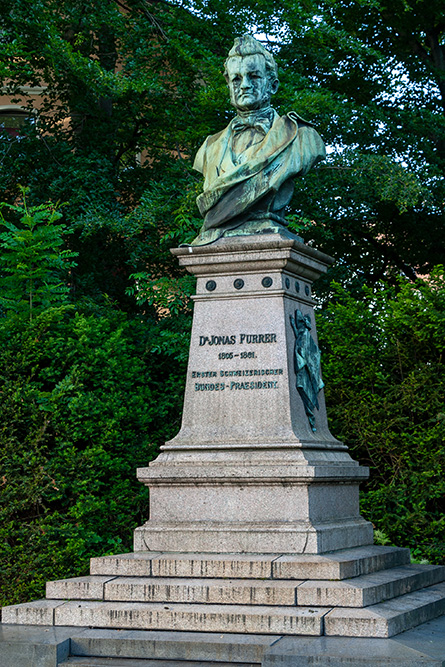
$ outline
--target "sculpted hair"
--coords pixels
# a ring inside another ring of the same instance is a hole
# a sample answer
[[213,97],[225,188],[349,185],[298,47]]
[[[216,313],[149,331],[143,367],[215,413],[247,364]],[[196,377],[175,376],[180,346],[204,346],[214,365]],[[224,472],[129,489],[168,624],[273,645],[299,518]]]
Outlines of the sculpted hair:
[[277,66],[271,53],[264,48],[263,45],[249,34],[246,34],[241,37],[235,38],[233,47],[232,47],[224,64],[224,75],[227,81],[228,79],[227,63],[231,57],[243,57],[251,55],[262,55],[265,59],[265,65],[267,73],[271,82],[278,80]]

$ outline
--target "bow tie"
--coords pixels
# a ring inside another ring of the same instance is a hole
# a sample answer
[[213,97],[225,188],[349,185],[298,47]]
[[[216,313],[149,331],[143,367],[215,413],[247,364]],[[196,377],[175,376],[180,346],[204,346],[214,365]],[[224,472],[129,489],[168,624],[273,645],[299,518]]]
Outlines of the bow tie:
[[273,123],[274,113],[273,109],[269,109],[262,112],[252,113],[244,117],[237,115],[232,121],[232,130],[235,135],[240,133],[248,129],[253,129],[265,135],[268,133]]

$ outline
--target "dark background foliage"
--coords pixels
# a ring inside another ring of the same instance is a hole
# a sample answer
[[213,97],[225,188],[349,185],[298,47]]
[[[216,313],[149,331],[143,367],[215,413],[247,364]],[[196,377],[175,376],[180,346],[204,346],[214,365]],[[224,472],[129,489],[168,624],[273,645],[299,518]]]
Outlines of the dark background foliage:
[[426,558],[431,562],[443,562],[445,554],[445,485],[444,481],[445,455],[444,447],[445,429],[443,356],[445,348],[445,276],[443,267],[438,266],[426,282],[400,282],[399,289],[384,287],[379,291],[363,290],[363,300],[357,300],[339,286],[335,286],[337,299],[318,318],[318,330],[324,353],[323,369],[331,427],[337,436],[349,444],[351,456],[371,468],[371,480],[362,488],[361,511],[380,530],[379,539],[387,539],[391,544],[409,546],[415,558]]

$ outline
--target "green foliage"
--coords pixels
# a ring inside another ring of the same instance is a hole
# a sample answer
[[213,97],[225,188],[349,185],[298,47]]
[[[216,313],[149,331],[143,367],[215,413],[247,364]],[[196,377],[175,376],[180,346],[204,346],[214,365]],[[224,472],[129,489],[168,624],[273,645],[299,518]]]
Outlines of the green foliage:
[[163,306],[163,294],[152,300],[152,312],[128,316],[104,295],[99,299],[72,299],[67,268],[73,268],[75,253],[63,246],[65,227],[60,221],[61,215],[47,204],[28,208],[25,200],[22,206],[7,206],[8,212],[21,218],[17,223],[2,219],[8,231],[2,234],[1,279],[3,312],[0,321],[0,553],[2,568],[0,577],[1,605],[43,596],[45,580],[86,573],[91,555],[131,550],[132,530],[148,517],[148,493],[135,478],[136,467],[146,465],[157,453],[159,445],[179,429],[184,377],[189,339],[190,318],[185,300],[156,316]]
[[[324,0],[296,3],[292,0],[260,1],[256,18],[252,22],[274,51],[280,66],[280,87],[274,103],[282,113],[292,108],[314,123],[328,146],[327,161],[298,182],[291,208],[304,239],[334,256],[338,262],[332,271],[336,279],[359,295],[362,284],[395,283],[394,276],[401,273],[414,281],[417,273],[428,273],[444,257],[445,111],[445,81],[444,4],[422,1],[397,3],[389,10],[384,4],[370,0],[334,1]],[[318,284],[318,294],[330,295],[328,280]],[[225,8],[238,4],[230,1]],[[268,11],[269,21],[263,16]]]
[[[68,298],[69,286],[62,281],[69,269],[75,266],[73,259],[78,253],[62,247],[64,243],[63,234],[66,230],[66,226],[57,221],[63,216],[53,207],[45,204],[29,208],[27,206],[23,189],[23,205],[12,206],[5,203],[0,207],[0,229],[6,227],[8,231],[0,233],[0,247],[2,251],[0,255],[0,306],[5,312],[24,313],[32,320],[35,313],[58,303],[63,303]],[[3,207],[19,216],[19,224],[7,220],[1,213]]]
[[[314,0],[297,4],[292,0],[246,0],[146,2],[130,0],[122,12],[119,4],[109,1],[89,6],[74,0],[41,0],[31,8],[27,0],[4,0],[0,14],[0,82],[22,106],[32,109],[34,97],[23,87],[46,85],[42,106],[18,138],[4,136],[0,142],[0,186],[10,204],[16,201],[19,181],[29,187],[30,202],[62,201],[65,221],[76,230],[70,244],[84,256],[72,276],[77,293],[105,292],[128,312],[136,303],[124,295],[132,285],[131,274],[151,270],[152,249],[159,239],[166,239],[155,259],[164,275],[173,268],[165,246],[191,240],[200,224],[194,200],[200,179],[190,171],[194,153],[206,136],[223,128],[233,114],[221,72],[223,61],[235,35],[256,30],[274,52],[279,64],[281,85],[274,103],[281,113],[292,108],[315,123],[330,149],[326,163],[298,182],[291,213],[297,220],[303,237],[336,257],[335,279],[353,289],[383,281],[392,282],[399,272],[414,280],[417,272],[426,273],[444,257],[445,85],[444,8],[439,2],[405,0],[390,10],[375,0]],[[150,213],[137,232],[125,231],[129,216],[137,209]],[[317,291],[330,295],[326,281]]]
[[318,316],[318,329],[323,353],[323,369],[330,420],[333,432],[350,446],[352,456],[371,468],[370,479],[362,494],[361,504],[364,515],[394,544],[411,547],[415,557],[425,557],[431,562],[443,562],[445,555],[445,519],[443,499],[445,495],[445,453],[443,445],[445,434],[445,370],[443,354],[445,347],[445,277],[443,267],[438,267],[429,277],[414,284],[400,280],[398,293],[383,286],[379,292],[364,291],[364,300],[358,301],[337,285],[337,299]]

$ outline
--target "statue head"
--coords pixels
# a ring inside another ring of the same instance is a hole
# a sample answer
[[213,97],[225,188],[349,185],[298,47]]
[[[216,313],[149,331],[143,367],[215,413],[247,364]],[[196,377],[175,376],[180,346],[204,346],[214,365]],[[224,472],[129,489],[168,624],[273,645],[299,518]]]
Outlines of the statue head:
[[259,42],[249,35],[245,35],[235,39],[234,44],[228,55],[224,65],[224,75],[229,86],[231,104],[241,111],[252,111],[268,107],[270,103],[271,95],[277,91],[279,83],[277,73],[277,67],[273,57]]

